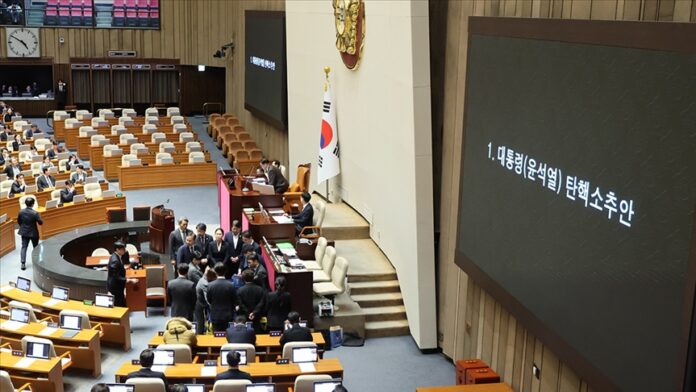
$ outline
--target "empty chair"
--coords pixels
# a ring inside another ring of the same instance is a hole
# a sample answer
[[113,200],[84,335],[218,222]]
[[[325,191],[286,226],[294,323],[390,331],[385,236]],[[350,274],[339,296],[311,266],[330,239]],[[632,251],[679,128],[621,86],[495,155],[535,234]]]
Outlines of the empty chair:
[[170,117],[170,124],[183,124],[184,122],[184,117],[179,115],[175,115]]
[[112,110],[110,109],[99,109],[97,112],[99,117],[103,118],[104,119],[114,118],[114,114]]
[[317,270],[312,271],[313,275],[313,283],[326,282],[331,282],[331,272],[333,269],[336,257],[336,252],[334,246],[327,246],[325,252],[324,256],[321,263],[322,267],[322,270],[316,271]]
[[134,392],[165,392],[166,390],[165,385],[163,380],[158,378],[152,378],[137,377],[128,379],[128,384],[134,385]]
[[145,123],[148,124],[155,125],[159,123],[159,118],[156,116],[146,116],[145,119]]
[[12,382],[10,375],[5,370],[0,370],[0,391],[15,392],[27,391],[31,391],[30,383],[26,383],[22,385],[19,389],[15,389]]
[[37,207],[38,207],[38,202],[37,198],[33,195],[25,195],[19,198],[19,200],[20,210],[26,208],[26,201],[29,197],[30,198],[34,199],[34,206]]
[[201,145],[199,142],[193,141],[189,141],[191,142],[186,142],[185,149],[186,152],[202,151]]
[[118,156],[121,155],[122,151],[117,145],[112,144],[108,144],[103,146],[103,153],[104,157]]
[[134,125],[134,121],[131,117],[127,116],[121,116],[118,120],[119,125],[125,126]]
[[97,146],[104,145],[109,142],[107,141],[106,136],[99,134],[95,134],[97,135],[92,135],[90,139],[90,145],[93,146]]
[[51,200],[60,200],[61,198],[60,194],[61,190],[62,189],[55,189],[51,191]]
[[110,256],[111,253],[105,248],[97,248],[92,252],[91,256]]
[[64,124],[65,128],[69,129],[76,128],[77,128],[82,125],[82,122],[80,120],[73,118],[66,118]]
[[237,133],[237,136],[238,140],[243,141],[251,140],[251,135],[245,132],[239,132],[241,133]]
[[66,120],[66,119],[70,118],[70,115],[66,112],[68,111],[57,110],[55,112],[54,110],[53,117],[54,121]]
[[252,384],[252,382],[248,380],[220,380],[215,382],[213,388],[213,392],[246,392],[246,386]]
[[24,302],[13,300],[8,303],[10,308],[15,308],[27,310],[29,313],[29,322],[36,322],[40,321],[37,318],[33,308],[30,304]]
[[226,118],[226,125],[232,126],[240,124],[239,123],[239,119],[235,117],[230,117]]
[[226,343],[221,346],[220,351],[226,350],[235,351],[237,350],[242,351],[242,350],[246,352],[246,357],[247,363],[252,363],[256,361],[256,350],[254,344],[236,343]]
[[174,361],[176,364],[185,363],[195,363],[193,359],[192,351],[190,346],[186,344],[161,344],[157,346],[157,350],[170,350],[174,351],[175,358]]
[[141,143],[134,143],[130,145],[130,154],[136,155],[143,154],[147,154],[148,150],[148,149],[145,144]]
[[205,156],[203,152],[190,152],[189,155],[188,162],[191,163],[203,163],[205,160]]
[[122,116],[127,116],[133,118],[137,116],[137,114],[135,110],[131,108],[125,108],[123,109],[122,110]]
[[146,109],[145,114],[147,116],[151,116],[158,117],[159,115],[158,109],[154,107],[151,107]]
[[172,157],[170,153],[166,152],[158,152],[156,156],[156,165],[159,165],[172,163]]
[[331,376],[323,374],[313,374],[311,375],[299,375],[295,380],[293,392],[314,392],[314,382],[319,381],[331,380],[332,378]]
[[39,139],[37,139],[34,143],[35,146],[38,152],[43,152],[52,145],[52,144],[51,140],[43,138]]
[[261,150],[257,149],[249,151],[249,155],[251,160],[261,160],[263,157],[263,153]]
[[84,193],[86,198],[94,199],[96,198],[100,198],[102,195],[102,191],[101,187],[99,183],[90,183],[84,185]]
[[250,156],[248,152],[243,150],[239,150],[241,151],[238,151],[234,154],[236,162],[237,161],[242,161],[242,160],[246,161],[250,160]]
[[93,127],[108,126],[108,121],[103,117],[95,117],[91,119],[91,126]]
[[335,264],[331,272],[331,281],[327,282],[313,283],[313,291],[317,294],[331,299],[332,304],[336,295],[341,294],[345,292],[346,286],[345,282],[348,268],[348,263],[346,259],[342,257],[336,257]]
[[13,124],[13,129],[17,132],[22,132],[27,129],[31,128],[30,127],[29,123],[27,121],[21,120],[23,121],[14,121]]
[[93,116],[89,111],[85,110],[77,110],[75,114],[76,114],[76,118],[79,120],[91,120]]
[[292,353],[294,348],[298,348],[309,347],[315,348],[317,347],[316,343],[312,342],[287,342],[283,347],[282,354],[282,358],[292,360]]
[[41,168],[42,162],[33,162],[32,161],[31,166],[32,175],[36,176],[42,174],[42,170]]
[[159,143],[163,142],[167,140],[166,137],[165,133],[161,132],[155,132],[151,134],[151,142],[155,143]]
[[134,160],[137,160],[137,156],[132,154],[126,154],[121,157],[121,166],[125,167],[129,167],[130,166],[130,162]]
[[142,127],[142,133],[145,134],[151,134],[155,132],[157,132],[157,126],[153,124],[144,124]]
[[249,151],[256,149],[258,149],[258,147],[255,141],[251,140],[248,140],[243,142],[244,149],[245,149]]
[[58,164],[58,170],[62,172],[66,171],[68,159],[59,159]]
[[[237,151],[244,150],[243,145],[241,142],[237,141],[231,141],[225,144],[225,145],[227,149],[228,153],[231,152]],[[229,135],[234,137],[236,136],[234,135]]]
[[130,243],[127,243],[126,246],[126,250],[129,254],[130,256],[134,256],[139,254],[139,252],[136,247],[136,246]]
[[1,182],[0,183],[0,193],[4,193],[9,191],[11,188],[11,186],[14,181],[12,180],[5,180]]
[[[155,265],[151,266],[146,266],[146,296],[147,300],[163,300],[163,312],[166,317],[167,314],[167,298],[165,286],[166,281],[165,278],[165,271],[163,265]],[[148,315],[148,311],[146,308],[145,314],[146,318]]]
[[174,124],[172,128],[174,133],[186,132],[187,131],[187,127],[185,124],[181,123],[176,123],[178,124]]
[[121,125],[115,125],[111,126],[111,135],[121,135],[127,132],[127,128],[125,126]]
[[163,142],[159,144],[159,152],[172,152],[175,150],[175,146],[173,142]]
[[19,152],[18,158],[21,163],[31,162],[32,160],[32,152],[30,151],[23,151]]
[[177,116],[180,115],[180,111],[178,107],[169,107],[166,109],[167,117]]
[[119,143],[122,144],[131,144],[137,142],[137,140],[132,133],[124,133],[119,136]]
[[313,260],[303,260],[303,264],[304,264],[307,270],[321,270],[322,268],[321,262],[323,261],[323,257],[328,243],[325,237],[319,237],[317,241],[317,245],[315,249],[314,255],[315,259]]
[[91,126],[80,126],[78,130],[78,134],[80,137],[84,137],[91,136],[96,134],[96,130]]
[[68,309],[64,309],[60,311],[59,316],[60,317],[64,315],[67,316],[74,316],[80,318],[80,325],[81,329],[90,329],[92,328],[90,323],[89,316],[85,311]]
[[182,142],[186,142],[193,141],[194,139],[193,133],[191,132],[183,132],[179,134],[179,141]]

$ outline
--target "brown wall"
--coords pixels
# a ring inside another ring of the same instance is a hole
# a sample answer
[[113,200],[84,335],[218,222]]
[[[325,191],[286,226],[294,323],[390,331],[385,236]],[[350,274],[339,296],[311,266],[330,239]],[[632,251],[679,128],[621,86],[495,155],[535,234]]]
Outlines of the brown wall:
[[[438,275],[438,328],[439,344],[445,354],[454,359],[479,357],[489,363],[517,391],[587,391],[591,389],[573,370],[560,361],[552,351],[546,347],[498,303],[454,264],[454,257],[462,133],[464,121],[464,99],[468,32],[467,16],[496,16],[579,19],[667,21],[696,22],[696,1],[692,0],[490,0],[484,1],[449,0],[446,28],[446,48],[444,78],[446,87],[443,95],[433,94],[433,100],[441,100],[444,107],[442,144],[434,146],[433,157],[442,156],[442,183],[440,201],[440,233]],[[539,381],[530,374],[533,362],[542,369]]]
[[182,112],[187,114],[196,113],[201,114],[203,110],[203,104],[207,102],[216,102],[225,104],[225,90],[220,87],[225,85],[226,69],[222,67],[206,67],[205,71],[199,72],[197,66],[189,65],[181,66],[181,76],[180,93],[181,99],[179,107]]

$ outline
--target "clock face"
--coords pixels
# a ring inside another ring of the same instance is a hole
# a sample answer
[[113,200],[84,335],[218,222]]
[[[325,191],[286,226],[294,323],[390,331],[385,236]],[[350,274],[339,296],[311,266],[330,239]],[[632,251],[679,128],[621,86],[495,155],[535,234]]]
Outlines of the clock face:
[[40,57],[39,33],[37,28],[6,28],[7,50],[8,57]]

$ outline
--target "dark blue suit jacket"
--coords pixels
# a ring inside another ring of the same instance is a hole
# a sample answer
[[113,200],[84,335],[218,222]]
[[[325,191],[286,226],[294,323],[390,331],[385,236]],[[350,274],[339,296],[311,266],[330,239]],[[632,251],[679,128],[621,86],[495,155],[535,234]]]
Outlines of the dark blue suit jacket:
[[298,233],[306,226],[313,226],[313,206],[308,203],[299,214],[291,216],[296,224],[296,228]]
[[[193,254],[189,249],[188,245],[184,244],[184,245],[180,246],[176,253],[176,257],[177,265],[184,263],[190,264],[193,259]],[[205,256],[195,244],[193,247],[194,251],[199,251],[203,257]]]

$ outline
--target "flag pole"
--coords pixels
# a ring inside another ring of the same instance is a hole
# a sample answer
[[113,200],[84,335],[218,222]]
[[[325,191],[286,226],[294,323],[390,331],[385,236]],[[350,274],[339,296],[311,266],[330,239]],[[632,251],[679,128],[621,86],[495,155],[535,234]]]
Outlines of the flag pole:
[[[325,66],[324,69],[325,75],[324,91],[325,93],[328,89],[329,83],[329,74],[331,70],[330,66]],[[327,202],[330,202],[329,191],[329,183],[330,179],[327,179],[325,184],[326,188],[326,198]]]

